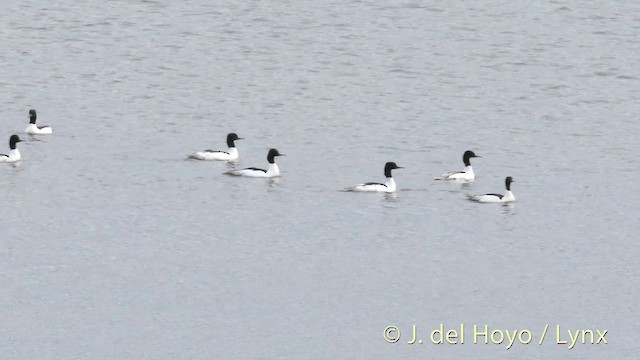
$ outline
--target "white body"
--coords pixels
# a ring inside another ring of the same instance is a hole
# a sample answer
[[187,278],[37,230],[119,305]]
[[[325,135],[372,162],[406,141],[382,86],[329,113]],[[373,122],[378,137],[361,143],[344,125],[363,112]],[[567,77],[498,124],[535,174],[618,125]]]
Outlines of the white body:
[[511,191],[506,191],[502,197],[491,194],[480,195],[472,196],[471,199],[478,202],[485,203],[503,203],[516,201],[515,197]]
[[439,180],[452,180],[473,181],[475,178],[475,173],[474,175],[473,169],[471,165],[467,166],[466,166],[462,172],[451,172],[443,174],[441,177],[437,177],[434,179]]
[[10,150],[9,154],[0,156],[0,162],[16,162],[20,160],[21,159],[21,155],[18,149],[12,149],[14,150]]
[[393,178],[389,177],[385,183],[386,184],[359,184],[354,186],[347,189],[348,191],[363,192],[388,192],[388,193],[396,191],[396,184]]
[[212,160],[229,161],[233,161],[238,159],[239,155],[237,149],[234,147],[230,147],[227,152],[221,151],[216,151],[208,150],[197,152],[188,157],[199,160]]
[[44,126],[40,128],[35,124],[29,124],[27,128],[25,129],[25,133],[33,135],[48,134],[52,134],[52,128],[48,126]]
[[276,163],[271,163],[266,171],[258,169],[247,168],[245,169],[235,170],[227,172],[227,174],[236,176],[240,176],[262,178],[268,178],[280,176],[280,172],[278,167]]

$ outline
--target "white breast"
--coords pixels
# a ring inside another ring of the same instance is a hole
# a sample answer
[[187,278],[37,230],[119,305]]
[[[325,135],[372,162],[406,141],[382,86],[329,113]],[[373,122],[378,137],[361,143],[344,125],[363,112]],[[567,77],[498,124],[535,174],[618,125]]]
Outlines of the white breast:
[[503,197],[503,202],[513,202],[517,200],[511,191],[507,191]]
[[0,156],[0,162],[16,162],[20,160],[21,160],[21,155],[18,149],[14,149],[10,151],[8,155],[6,155]]

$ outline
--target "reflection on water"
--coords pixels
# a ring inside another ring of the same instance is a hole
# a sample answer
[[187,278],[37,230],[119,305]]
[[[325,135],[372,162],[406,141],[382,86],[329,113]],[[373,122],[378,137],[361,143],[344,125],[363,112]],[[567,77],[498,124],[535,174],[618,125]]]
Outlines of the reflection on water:
[[395,192],[391,193],[384,193],[384,198],[386,201],[390,201],[393,202],[398,198],[398,194]]
[[463,191],[467,191],[472,189],[473,183],[474,182],[465,182],[460,185],[460,190]]
[[502,204],[503,208],[503,213],[506,215],[514,215],[515,213],[516,202],[507,202],[509,203],[504,203]]
[[272,177],[274,178],[269,178],[267,179],[268,189],[270,191],[274,191],[278,189],[277,185],[281,182],[281,177]]

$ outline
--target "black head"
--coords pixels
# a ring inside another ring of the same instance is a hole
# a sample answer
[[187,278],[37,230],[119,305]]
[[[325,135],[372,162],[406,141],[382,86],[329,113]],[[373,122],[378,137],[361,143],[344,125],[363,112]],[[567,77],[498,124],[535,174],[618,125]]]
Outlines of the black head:
[[466,166],[470,166],[470,159],[472,158],[481,157],[479,156],[478,156],[472,151],[467,150],[463,155],[463,161],[465,165]]
[[273,148],[269,150],[268,154],[267,159],[269,163],[274,163],[275,161],[275,157],[278,156],[286,156],[283,154],[279,153],[277,149],[273,149]]
[[244,138],[237,137],[239,136],[235,133],[229,133],[227,136],[227,143],[228,147],[233,147],[235,146],[234,143],[235,140],[240,140]]
[[29,109],[29,115],[31,125],[36,123],[37,114],[36,116],[36,111],[35,109],[31,109],[30,111]]
[[403,167],[396,166],[398,165],[394,162],[387,162],[385,165],[384,171],[385,177],[391,177],[391,171],[394,169],[400,169]]
[[11,136],[9,140],[10,149],[12,149],[12,150],[16,148],[16,145],[19,141],[20,142],[24,141],[18,137],[20,136],[14,134],[14,135]]
[[511,183],[516,181],[510,176],[508,176],[507,178],[506,176],[505,182],[506,190],[510,191]]

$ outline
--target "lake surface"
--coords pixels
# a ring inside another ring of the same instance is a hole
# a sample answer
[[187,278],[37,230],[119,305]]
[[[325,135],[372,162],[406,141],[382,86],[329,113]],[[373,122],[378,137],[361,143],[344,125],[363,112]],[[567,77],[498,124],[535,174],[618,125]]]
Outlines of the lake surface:
[[[629,1],[453,2],[439,1],[87,1],[28,2],[7,0],[1,2],[0,150],[6,153],[8,135],[25,131],[30,107],[38,110],[38,122],[55,128],[52,136],[27,139],[19,145],[23,159],[18,165],[0,166],[0,359],[631,359],[640,354],[638,216],[640,209],[637,149],[640,136],[640,3]],[[236,165],[185,160],[187,154],[207,148],[225,148],[225,135],[233,130],[246,139],[237,143],[241,158]],[[266,166],[266,151],[273,146],[288,156],[277,159],[284,176],[276,180],[235,178],[221,174],[233,167]],[[399,191],[393,195],[347,193],[341,189],[360,182],[384,180],[383,167],[388,160],[406,168],[394,172]],[[473,344],[473,325],[495,329],[531,331],[531,344]],[[483,156],[473,162],[477,181],[463,185],[433,181],[442,172],[462,169],[461,155],[468,148]],[[470,203],[465,194],[503,191],[504,176],[513,176],[516,203],[510,206]],[[428,334],[442,323],[446,329],[466,326],[465,344],[432,344]],[[607,344],[556,344],[569,339],[566,330],[607,330]],[[383,330],[392,324],[402,331],[398,343],[385,342]],[[414,323],[424,344],[408,344]],[[551,325],[542,346],[538,344],[546,324]]]

